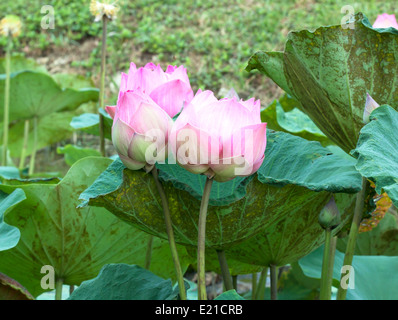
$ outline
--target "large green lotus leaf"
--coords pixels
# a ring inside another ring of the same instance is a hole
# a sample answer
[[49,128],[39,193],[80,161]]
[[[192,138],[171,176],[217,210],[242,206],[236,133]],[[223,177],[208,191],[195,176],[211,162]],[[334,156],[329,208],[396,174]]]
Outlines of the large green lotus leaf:
[[382,189],[386,192],[395,205],[398,206],[398,138],[396,130],[398,123],[398,112],[389,106],[383,105],[372,112],[370,116],[371,121],[361,130],[360,136],[358,141],[357,148],[353,151],[353,155],[357,158],[356,168],[362,175],[375,182],[377,194],[382,194]]
[[[92,113],[85,113],[80,115],[73,118],[70,124],[74,129],[83,131],[87,133],[99,136],[100,135],[99,128],[99,115]],[[113,122],[112,118],[104,111],[101,108],[99,112],[104,116],[104,134],[105,138],[111,139],[111,130]]]
[[[0,190],[9,194],[17,189],[22,189],[28,198],[6,214],[6,222],[19,228],[21,232],[21,238],[17,246],[9,250],[0,252],[0,271],[15,279],[30,291],[35,297],[45,291],[40,285],[40,281],[44,274],[39,273],[44,265],[49,265],[54,267],[56,277],[63,279],[64,284],[79,285],[82,281],[94,278],[105,263],[123,263],[144,265],[149,235],[126,224],[103,208],[90,207],[78,209],[78,197],[81,192],[88,187],[111,162],[110,159],[99,157],[89,157],[76,162],[67,173],[63,180],[56,184],[43,184],[39,182],[21,183],[17,185],[0,185]],[[153,253],[151,263],[151,270],[162,276],[172,277],[174,273],[174,268],[167,242],[160,239],[153,239]],[[183,248],[179,248],[182,267],[184,271],[192,261]]]
[[[314,209],[308,205],[309,210],[316,210],[315,215],[326,204],[330,197],[330,192],[342,192],[355,193],[361,189],[361,178],[354,167],[355,159],[345,159],[335,156],[317,142],[312,142],[286,133],[269,131],[264,162],[257,174],[247,178],[238,178],[233,181],[223,183],[213,182],[214,191],[210,196],[210,205],[208,211],[206,235],[206,244],[209,248],[224,249],[252,236],[267,226],[282,219],[293,211],[297,210],[311,198],[318,207]],[[116,160],[80,197],[83,201],[81,205],[103,206],[123,220],[136,226],[144,231],[166,239],[161,203],[152,176],[142,171],[127,170],[120,160]],[[196,246],[197,242],[197,224],[200,205],[200,195],[205,182],[205,177],[187,172],[175,164],[159,165],[160,173],[167,196],[174,226],[176,241],[182,244]]]
[[[144,231],[166,239],[167,235],[164,224],[163,212],[160,199],[152,176],[142,171],[132,171],[125,168],[120,160],[116,161],[104,172],[94,184],[80,196],[84,201],[81,205],[103,206],[120,218]],[[277,209],[277,204],[263,206],[265,197],[269,193],[278,193],[282,197],[289,195],[278,192],[280,188],[271,186],[263,186],[259,181],[252,179],[253,183],[249,184],[246,189],[246,195],[243,199],[221,206],[210,206],[207,219],[206,246],[221,249],[225,247],[252,235],[261,226],[264,221],[278,219],[275,215],[267,214],[266,209]],[[196,246],[197,242],[197,224],[200,201],[193,196],[187,191],[176,188],[172,182],[164,182],[165,191],[167,195],[173,223],[176,241],[181,244]],[[193,179],[197,180],[196,175]],[[184,189],[189,190],[188,186]]]
[[26,199],[25,194],[22,189],[17,189],[9,195],[3,192],[0,192],[0,251],[11,249],[17,245],[21,235],[19,229],[4,222],[5,214],[15,206]]
[[75,74],[65,73],[58,73],[52,75],[53,78],[56,82],[61,88],[69,88],[77,90],[79,90],[83,88],[89,88],[91,89],[95,87],[95,85],[92,79],[84,77],[85,76]]
[[[149,270],[159,276],[166,279],[170,278],[175,282],[177,281],[174,263],[172,259],[170,248],[168,240],[164,240],[157,237],[154,237],[133,227],[133,232],[137,234],[137,240],[139,235],[141,240],[134,242],[137,247],[134,257],[126,261],[131,264],[135,264],[145,268],[148,243],[150,237],[153,237],[152,242],[152,247],[151,260]],[[188,267],[196,261],[188,253],[185,246],[177,245],[178,255],[183,274],[187,271]]]
[[266,75],[270,78],[281,88],[287,93],[294,96],[290,89],[285,75],[283,71],[284,66],[283,63],[283,52],[269,52],[259,51],[252,56],[248,62],[248,66],[246,67],[246,71],[257,70]]
[[[285,112],[280,104],[277,104],[276,108],[277,118],[278,122],[282,128],[286,131],[299,136],[306,134],[307,132],[316,136],[312,139],[306,139],[309,140],[315,140],[315,138],[321,139],[322,138],[326,140],[325,135],[321,132],[307,115],[298,109],[296,108],[289,112]],[[306,136],[301,136],[304,138]]]
[[[74,130],[68,125],[74,116],[74,112],[67,111],[63,112],[53,112],[38,119],[38,129],[37,150],[53,144],[54,143],[70,138]],[[24,129],[24,121],[19,121],[11,126],[9,132],[9,148],[11,156],[16,157],[20,157],[23,145]],[[28,142],[25,155],[28,156],[33,152],[34,140],[33,125],[33,121],[30,120]]]
[[[387,212],[375,228],[369,231],[360,233],[356,239],[355,255],[375,255],[394,256],[398,256],[398,217],[392,214]],[[346,245],[349,237],[338,239],[337,247],[340,251],[345,252]]]
[[0,301],[3,300],[34,300],[33,296],[26,290],[23,286],[13,279],[2,273],[0,273]]
[[234,289],[224,292],[215,298],[214,300],[245,300],[244,298],[237,293],[235,289]]
[[[89,88],[77,90],[68,88],[64,89],[60,87],[50,75],[44,73],[31,71],[23,71],[11,74],[10,87],[10,121],[28,119],[36,117],[40,118],[54,112],[65,110],[71,110],[75,109],[83,103],[94,100],[98,100],[98,89],[94,88]],[[4,107],[5,74],[0,74],[0,116],[2,119]]]
[[57,153],[60,154],[64,154],[65,162],[71,167],[74,163],[83,158],[91,156],[101,156],[101,154],[98,150],[90,148],[84,148],[69,144],[66,145],[62,147],[57,147]]
[[26,185],[35,183],[46,184],[55,184],[59,183],[61,179],[58,177],[53,176],[51,177],[46,177],[30,178],[26,179],[19,177],[11,177],[6,179],[2,179],[2,183],[6,185],[10,185],[17,186]]
[[[283,271],[279,278],[278,285],[278,300],[312,300],[316,299],[319,295],[320,281],[316,279],[310,278],[305,275],[297,262],[292,263],[287,271]],[[266,292],[266,298],[270,299],[270,292]]]
[[292,184],[305,187],[314,191],[327,191],[335,193],[357,193],[361,188],[361,176],[354,167],[355,163],[355,159],[336,155],[326,148],[322,147],[319,142],[310,141],[281,132],[270,132],[267,136],[267,149],[265,153],[265,159],[262,165],[258,171],[258,179],[263,183],[281,186]]
[[[45,73],[47,72],[45,66],[38,63],[33,59],[24,57],[25,56],[18,54],[20,55],[13,55],[11,58],[10,69],[11,73],[14,73],[19,72],[25,70],[39,71]],[[3,58],[0,58],[0,74],[5,74],[5,57],[1,57]]]
[[[166,182],[170,182],[177,189],[186,191],[197,199],[201,200],[206,179],[203,175],[192,174],[180,166],[173,164],[165,163],[163,164],[157,164],[157,167],[160,171],[159,175],[162,180]],[[223,183],[214,183],[211,190],[209,203],[212,205],[226,205],[241,199],[245,196],[247,186],[254,176],[250,177],[239,177]]]
[[[360,256],[354,255],[352,264],[354,275],[353,280],[356,287],[352,289],[348,288],[346,299],[349,300],[398,300],[398,273],[394,271],[398,268],[398,256]],[[299,263],[305,275],[312,278],[321,279],[321,274],[323,251],[323,246],[301,259]],[[340,283],[340,274],[343,264],[344,258],[344,254],[336,250],[334,267],[333,272],[333,279]],[[343,274],[347,275],[347,272]]]
[[308,140],[312,140],[321,142],[325,146],[332,143],[322,132],[306,114],[299,109],[300,104],[298,101],[287,94],[286,94],[276,100],[275,100],[261,112],[261,118],[263,122],[267,122],[267,128],[269,129],[286,132],[299,136]]
[[[250,264],[265,266],[274,265],[283,266],[297,261],[323,244],[324,240],[324,230],[319,226],[318,217],[324,203],[319,195],[314,193],[293,210],[281,220],[270,224],[259,233],[251,238],[227,250],[226,253],[227,257]],[[342,215],[342,221],[339,227],[334,230],[334,234],[338,233],[345,224],[351,220],[353,210],[355,203],[355,195],[351,194],[335,194],[336,203]],[[324,192],[326,198],[330,198],[330,193]]]
[[[373,29],[366,18],[359,12],[355,17],[354,28],[343,29],[341,25],[321,27],[313,31],[306,30],[289,33],[283,56],[279,53],[269,59],[270,53],[257,54],[255,62],[248,64],[254,66],[272,79],[301,103],[301,108],[330,139],[347,152],[354,149],[363,123],[362,119],[367,92],[380,104],[389,104],[398,107],[398,89],[396,85],[398,74],[396,66],[398,62],[398,32],[392,28],[386,29]],[[284,66],[281,68],[275,68],[276,64]]]
[[0,169],[0,178],[1,182],[3,179],[19,179],[20,177],[20,173],[18,169],[18,168],[11,166],[1,166]]
[[83,282],[71,295],[67,300],[172,300],[177,298],[178,293],[174,291],[170,280],[166,280],[159,277],[147,270],[135,265],[119,264],[110,264],[104,266],[96,278]]

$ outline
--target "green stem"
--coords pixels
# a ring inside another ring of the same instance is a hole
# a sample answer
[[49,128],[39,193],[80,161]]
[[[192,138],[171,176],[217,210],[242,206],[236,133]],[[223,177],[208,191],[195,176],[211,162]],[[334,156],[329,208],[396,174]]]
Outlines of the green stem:
[[28,147],[29,129],[29,121],[27,118],[24,123],[24,132],[23,145],[22,147],[20,161],[19,166],[19,170],[23,170],[25,162],[27,147]]
[[333,278],[333,274],[335,257],[337,242],[337,236],[332,236],[331,241],[329,254],[330,258],[329,261],[328,274],[328,278],[330,282],[330,286],[332,287]]
[[[356,199],[356,203],[354,211],[354,214],[348,238],[345,255],[344,257],[343,266],[352,266],[352,264],[358,232],[361,220],[362,220],[365,199],[369,183],[367,179],[364,176],[362,179],[362,188],[360,192],[358,192]],[[341,275],[340,284],[337,294],[337,300],[345,300],[347,291],[347,289],[341,286],[341,282],[344,275]]]
[[332,233],[331,228],[325,228],[325,241],[323,257],[322,270],[321,280],[320,295],[320,300],[331,300],[332,276],[333,272],[329,272],[331,267],[333,270],[334,254],[333,245],[335,249],[332,239]]
[[[100,84],[99,107],[100,109],[104,109],[105,86],[105,80],[106,58],[106,46],[107,26],[107,22],[108,18],[104,14],[102,21],[103,22],[102,35],[101,59]],[[102,114],[98,112],[99,118],[100,143],[100,151],[103,157],[105,155],[105,148],[104,125],[104,119]]]
[[10,86],[11,62],[11,56],[12,36],[8,35],[6,51],[5,64],[6,79],[5,80],[4,104],[4,108],[3,131],[3,145],[2,162],[2,166],[7,166],[7,157],[8,141],[9,119],[9,108]]
[[222,276],[226,291],[228,291],[234,289],[234,288],[232,280],[228,266],[227,261],[224,250],[216,250],[218,258]]
[[205,185],[201,202],[199,217],[198,228],[198,240],[197,255],[197,259],[198,267],[197,265],[198,279],[198,300],[207,300],[206,286],[205,275],[205,242],[206,226],[207,210],[209,202],[211,187],[214,180],[207,178]]
[[35,161],[37,145],[38,137],[38,121],[37,117],[34,117],[33,120],[33,131],[34,135],[33,150],[31,155],[28,174],[31,175],[34,173]]
[[261,270],[260,278],[256,286],[255,300],[264,300],[265,289],[268,272],[268,267],[264,267],[262,271]]
[[69,295],[73,295],[71,294],[73,293],[75,288],[74,285],[70,285],[69,288]]
[[257,284],[257,273],[252,273],[252,295],[251,299],[254,300],[255,300],[256,296]]
[[58,278],[56,281],[55,290],[55,300],[62,300],[62,292],[63,284],[63,280],[62,278]]
[[278,278],[277,274],[278,268],[274,265],[270,265],[270,276],[271,294],[271,300],[277,300],[278,282]]
[[233,277],[232,275],[233,289],[235,289],[237,292],[238,290],[238,275],[234,275]]
[[151,171],[154,178],[157,189],[161,199],[164,213],[165,224],[169,242],[169,245],[171,252],[177,278],[179,289],[180,299],[185,300],[187,299],[185,290],[185,286],[177,249],[174,234],[168,203],[166,195],[162,185],[159,180],[158,176],[158,172],[156,166]]
[[148,240],[146,253],[145,264],[145,269],[149,270],[151,262],[152,252],[153,236],[150,236]]

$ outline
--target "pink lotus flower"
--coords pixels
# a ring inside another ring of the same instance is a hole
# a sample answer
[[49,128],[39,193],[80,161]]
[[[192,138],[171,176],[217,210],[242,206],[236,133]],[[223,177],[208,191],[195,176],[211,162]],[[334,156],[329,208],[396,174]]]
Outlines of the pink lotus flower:
[[199,90],[189,105],[185,107],[175,122],[170,134],[169,144],[178,163],[190,172],[197,174],[204,174],[220,182],[231,180],[237,176],[249,176],[259,169],[264,159],[264,153],[266,146],[266,123],[261,123],[260,112],[260,101],[253,98],[245,101],[234,98],[225,98],[218,101],[212,92]]
[[[138,90],[150,96],[155,103],[168,113],[170,117],[173,117],[180,112],[184,105],[188,104],[193,99],[193,91],[192,91],[186,69],[182,66],[178,67],[169,65],[164,73],[160,65],[149,63],[137,70],[135,63],[131,63],[128,74],[122,72],[122,77],[120,91]],[[113,111],[111,106],[109,107],[110,116]]]
[[147,95],[137,90],[120,91],[117,106],[110,108],[106,107],[109,114],[114,112],[114,116],[112,128],[112,142],[121,160],[126,167],[132,170],[137,170],[146,167],[146,171],[150,171],[156,161],[165,161],[167,154],[167,145],[169,133],[173,123],[172,119],[166,111],[164,110]]
[[168,136],[173,122],[172,117],[179,113],[185,104],[189,103],[193,97],[193,93],[186,70],[183,66],[177,67],[169,65],[164,73],[160,66],[149,63],[144,67],[137,69],[135,64],[131,62],[129,74],[122,73],[122,77],[118,101],[116,106],[107,106],[106,110],[113,119],[112,134],[112,140],[120,158],[127,168],[135,170],[145,167],[149,171],[156,161],[164,161],[167,155],[167,146]]
[[398,23],[397,23],[395,15],[393,14],[390,15],[386,13],[383,14],[378,16],[372,27],[375,28],[387,28],[392,27],[396,29],[398,29]]

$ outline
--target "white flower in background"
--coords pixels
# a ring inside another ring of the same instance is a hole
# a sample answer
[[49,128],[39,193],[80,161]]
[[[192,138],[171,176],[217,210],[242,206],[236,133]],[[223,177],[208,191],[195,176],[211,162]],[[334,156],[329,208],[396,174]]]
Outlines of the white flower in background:
[[21,31],[22,25],[21,21],[19,17],[14,15],[6,15],[0,22],[0,34],[4,36],[8,36],[10,35],[13,37],[17,37],[19,36]]
[[95,17],[95,21],[99,21],[102,20],[103,16],[105,16],[110,20],[116,19],[116,15],[119,8],[115,6],[116,2],[111,3],[108,1],[103,2],[92,0],[90,4],[90,11]]

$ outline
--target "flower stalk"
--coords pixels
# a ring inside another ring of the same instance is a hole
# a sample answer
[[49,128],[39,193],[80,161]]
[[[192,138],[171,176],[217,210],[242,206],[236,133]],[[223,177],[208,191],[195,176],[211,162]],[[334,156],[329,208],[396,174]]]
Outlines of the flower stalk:
[[262,271],[261,270],[260,278],[257,284],[256,285],[255,295],[254,296],[255,300],[263,300],[264,298],[266,282],[268,274],[268,267],[264,267]]
[[222,276],[224,284],[226,291],[234,289],[234,287],[232,279],[228,266],[227,261],[224,250],[216,250],[218,258]]
[[252,292],[251,299],[254,300],[256,299],[257,283],[257,273],[252,273]]
[[4,107],[3,130],[3,139],[2,160],[2,166],[7,166],[7,160],[8,142],[9,120],[9,109],[10,87],[11,63],[11,59],[12,37],[10,32],[7,37],[7,41],[5,61],[5,67],[6,77],[5,82],[4,103]]
[[271,264],[270,267],[270,276],[271,294],[271,300],[277,300],[278,284],[278,277],[277,272],[278,274],[278,270],[277,266]]
[[237,292],[238,290],[238,275],[233,275],[235,276],[232,276],[233,290],[234,288]]
[[167,198],[164,189],[158,177],[158,169],[154,166],[151,172],[155,182],[158,192],[160,196],[163,208],[165,222],[167,234],[168,235],[169,245],[171,252],[173,260],[179,288],[180,299],[185,300],[187,299],[186,295],[184,282],[183,278],[183,274],[182,272],[175,240],[174,235],[172,223]]
[[38,137],[38,121],[37,117],[34,117],[33,120],[33,131],[34,137],[33,135],[34,140],[33,145],[33,150],[30,159],[29,167],[29,171],[28,174],[31,175],[34,173],[35,165],[35,160],[37,147]]
[[[345,266],[351,266],[352,264],[355,249],[356,241],[361,220],[362,220],[365,199],[369,185],[368,180],[364,177],[362,177],[362,189],[357,193],[356,202],[353,219],[351,225],[345,254],[343,264]],[[340,284],[337,294],[337,300],[345,300],[347,292],[347,288],[343,288],[341,285],[341,280],[342,282],[343,275],[341,275]]]
[[331,300],[331,294],[333,275],[333,271],[334,261],[336,246],[337,237],[332,235],[332,231],[330,227],[325,230],[325,241],[323,259],[321,279],[320,294],[320,300]]
[[24,134],[23,143],[19,165],[19,170],[23,170],[25,163],[26,154],[28,145],[29,131],[29,121],[27,118],[24,123]]
[[62,278],[58,278],[56,279],[55,290],[55,300],[62,300],[62,294],[63,284],[63,280]]
[[205,242],[206,226],[207,210],[209,202],[210,197],[210,193],[213,181],[213,179],[207,177],[205,185],[201,202],[199,217],[198,230],[198,240],[197,257],[198,287],[198,300],[207,300],[206,286],[205,273]]
[[[90,5],[90,10],[91,14],[95,16],[95,22],[102,21],[102,36],[101,59],[100,82],[99,109],[100,110],[104,108],[105,86],[105,78],[106,56],[106,48],[107,26],[107,22],[115,19],[119,8],[115,6],[115,2],[111,3],[109,0],[105,0],[102,2],[95,0],[91,0]],[[104,119],[102,114],[98,110],[99,121],[100,143],[100,151],[103,156],[107,155],[106,154],[105,148],[104,125]]]
[[1,165],[6,167],[7,163],[8,139],[9,125],[9,115],[10,93],[11,62],[12,38],[17,37],[21,34],[22,24],[18,16],[12,15],[6,15],[0,22],[0,35],[7,37],[6,51],[5,58],[5,69],[6,77],[5,81],[4,104],[3,131],[3,144],[2,161]]
[[[105,79],[106,57],[106,47],[107,25],[108,18],[105,14],[102,17],[102,35],[101,58],[100,82],[99,106],[100,110],[104,108],[105,88]],[[98,111],[99,121],[100,143],[100,151],[103,157],[106,155],[105,150],[104,123],[104,118],[102,114]]]
[[332,230],[336,228],[341,222],[341,216],[333,195],[329,201],[321,211],[318,217],[318,221],[320,225],[324,230],[325,236],[325,240],[323,258],[321,280],[320,296],[320,300],[331,300],[331,293],[333,274],[334,259],[336,247],[336,237],[332,235]]

